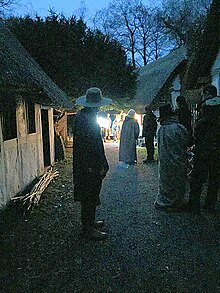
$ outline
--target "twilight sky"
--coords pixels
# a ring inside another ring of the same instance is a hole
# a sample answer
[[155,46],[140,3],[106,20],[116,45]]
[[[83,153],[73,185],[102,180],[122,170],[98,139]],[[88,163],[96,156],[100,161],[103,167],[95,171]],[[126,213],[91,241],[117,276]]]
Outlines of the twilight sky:
[[[85,13],[86,18],[94,15],[96,11],[101,9],[105,7],[109,4],[110,0],[83,0],[85,1],[79,0],[18,0],[18,5],[14,6],[14,7],[11,13],[17,16],[21,16],[28,15],[34,16],[37,14],[43,17],[49,14],[49,8],[53,8],[58,14],[63,13],[67,17],[72,15],[81,8],[84,7],[86,8],[86,15]],[[153,1],[148,0],[144,0],[143,3],[146,4]],[[163,0],[154,0],[153,3],[160,2]]]

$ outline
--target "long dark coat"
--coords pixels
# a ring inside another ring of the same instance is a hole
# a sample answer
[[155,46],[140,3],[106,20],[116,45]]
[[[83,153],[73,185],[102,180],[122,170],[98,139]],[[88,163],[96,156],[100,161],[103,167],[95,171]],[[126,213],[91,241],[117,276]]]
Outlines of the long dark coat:
[[205,201],[205,205],[215,205],[220,187],[220,105],[216,106],[205,106],[197,122],[195,129],[195,135],[194,164],[193,171],[191,177],[191,183],[190,200],[194,201],[198,200],[201,193],[203,184],[207,181],[207,195]]
[[192,132],[192,128],[191,123],[192,117],[191,112],[187,105],[185,106],[183,106],[177,109],[175,114],[176,114],[180,124],[182,124],[188,131],[190,135]]
[[149,114],[145,114],[144,118],[143,119],[143,124],[142,137],[146,137],[146,138],[150,137],[150,138],[155,136],[156,135],[157,127],[156,117],[151,111]]
[[73,146],[73,168],[74,190],[74,200],[82,202],[90,202],[94,205],[99,205],[100,203],[99,193],[100,193],[102,182],[104,176],[100,175],[100,171],[104,169],[105,175],[107,172],[109,167],[105,156],[103,142],[101,136],[101,130],[96,120],[96,113],[92,112],[90,108],[85,108],[78,112],[74,129]]

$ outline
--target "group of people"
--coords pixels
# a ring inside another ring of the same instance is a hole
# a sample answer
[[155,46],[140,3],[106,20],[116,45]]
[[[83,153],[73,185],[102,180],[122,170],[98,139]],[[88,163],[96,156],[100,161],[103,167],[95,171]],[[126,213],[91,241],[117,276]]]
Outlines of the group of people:
[[118,118],[115,118],[112,123],[112,127],[111,128],[113,141],[116,142],[120,141],[121,130],[123,122],[123,121],[122,117]]
[[[155,202],[155,208],[166,211],[177,211],[188,210],[196,213],[200,213],[200,199],[203,185],[208,177],[208,188],[204,207],[210,212],[214,212],[218,196],[220,173],[220,99],[217,95],[217,88],[211,85],[203,89],[204,96],[199,107],[199,117],[193,134],[190,122],[191,114],[182,95],[177,99],[178,109],[175,113],[170,104],[159,107],[159,119],[160,127],[157,135],[158,145],[159,181],[158,192]],[[100,88],[89,88],[85,95],[77,99],[76,103],[85,107],[78,112],[75,127],[73,145],[74,200],[81,202],[82,235],[89,239],[102,240],[107,238],[107,234],[101,230],[105,223],[95,219],[96,208],[100,203],[100,193],[102,182],[109,169],[105,154],[100,128],[96,122],[96,117],[99,107],[112,103],[111,99],[103,98]],[[136,143],[140,131],[139,125],[135,117],[135,112],[132,108],[126,116],[122,126],[119,149],[119,160],[133,165],[137,160]],[[156,134],[157,124],[156,117],[148,106],[146,112],[143,123],[143,131],[142,135],[145,139],[147,150],[147,157],[145,162],[154,161],[154,138]],[[189,200],[185,202],[187,167],[187,151],[190,147],[194,153],[194,167],[191,176]]]
[[[217,88],[212,85],[208,85],[203,90],[203,96],[201,102],[198,106],[198,116],[193,134],[190,122],[190,117],[188,111],[184,102],[183,108],[179,107],[176,118],[174,112],[170,106],[161,107],[161,116],[163,116],[160,122],[161,126],[158,133],[159,180],[159,188],[155,203],[155,207],[161,210],[170,211],[189,211],[195,213],[200,213],[201,209],[201,196],[204,184],[207,180],[207,189],[204,206],[205,210],[211,213],[216,213],[215,209],[219,190],[220,170],[220,98],[217,94]],[[194,164],[190,180],[189,201],[185,201],[186,182],[187,170],[187,150],[193,150],[194,156]],[[182,96],[179,100],[183,101]]]
[[110,114],[108,113],[106,117],[99,117],[98,115],[98,122],[101,128],[102,137],[104,141],[105,142],[109,141],[118,142],[120,141],[120,137],[123,121],[123,115],[118,116],[120,117],[114,117],[116,118],[112,120]]

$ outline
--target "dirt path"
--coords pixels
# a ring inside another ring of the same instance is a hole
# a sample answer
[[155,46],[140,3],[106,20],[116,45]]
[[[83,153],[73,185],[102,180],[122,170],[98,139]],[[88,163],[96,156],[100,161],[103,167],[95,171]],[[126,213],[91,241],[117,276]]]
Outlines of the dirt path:
[[66,161],[57,165],[60,175],[57,180],[50,185],[43,196],[40,205],[29,215],[23,219],[17,208],[13,207],[1,214],[0,222],[1,226],[1,244],[0,293],[20,292],[24,293],[55,292],[63,293],[70,292],[114,292],[118,293],[135,292],[150,292],[201,293],[206,292],[220,293],[219,279],[220,273],[220,233],[219,215],[213,216],[204,214],[196,216],[185,213],[167,213],[155,210],[153,204],[157,189],[157,164],[145,165],[141,163],[144,158],[143,150],[139,148],[138,165],[121,170],[117,165],[118,155],[118,144],[105,144],[107,157],[110,165],[110,170],[103,184],[102,193],[102,205],[98,212],[98,216],[106,220],[106,230],[109,234],[109,239],[104,242],[85,241],[79,237],[80,229],[79,204],[73,202],[72,191],[72,174],[71,157],[69,153]]

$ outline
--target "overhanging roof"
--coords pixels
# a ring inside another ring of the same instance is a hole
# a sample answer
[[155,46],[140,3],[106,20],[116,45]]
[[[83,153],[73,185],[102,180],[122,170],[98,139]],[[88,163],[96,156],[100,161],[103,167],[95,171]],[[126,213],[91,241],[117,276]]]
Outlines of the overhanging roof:
[[35,60],[30,55],[21,44],[3,23],[0,20],[0,45],[1,49],[0,54],[0,68],[1,74],[0,83],[0,90],[3,96],[4,92],[10,99],[10,94],[15,93],[31,98],[38,104],[66,109],[74,107],[67,96],[46,74]]
[[147,104],[151,104],[167,81],[170,76],[183,61],[187,60],[187,53],[186,48],[182,47],[175,50],[170,53],[164,57],[139,69],[138,71],[136,96],[134,103],[134,108],[139,112],[143,112],[144,108]]

